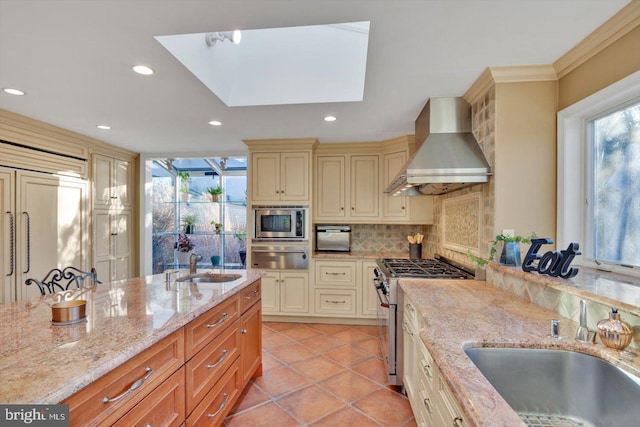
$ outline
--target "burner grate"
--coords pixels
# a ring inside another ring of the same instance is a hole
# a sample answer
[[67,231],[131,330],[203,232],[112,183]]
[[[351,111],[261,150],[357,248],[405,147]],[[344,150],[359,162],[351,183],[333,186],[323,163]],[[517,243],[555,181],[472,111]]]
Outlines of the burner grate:
[[437,259],[413,259],[390,258],[381,260],[393,277],[407,277],[430,278],[465,279],[473,278],[472,276],[464,271]]

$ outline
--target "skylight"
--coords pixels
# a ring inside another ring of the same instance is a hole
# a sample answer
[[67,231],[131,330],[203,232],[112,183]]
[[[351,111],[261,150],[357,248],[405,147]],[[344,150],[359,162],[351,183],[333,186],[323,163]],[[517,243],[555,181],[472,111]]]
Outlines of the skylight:
[[156,36],[156,40],[161,44],[228,106],[246,106],[363,101],[370,21],[241,31],[241,42],[237,44],[227,41],[206,43],[212,32],[176,35]]

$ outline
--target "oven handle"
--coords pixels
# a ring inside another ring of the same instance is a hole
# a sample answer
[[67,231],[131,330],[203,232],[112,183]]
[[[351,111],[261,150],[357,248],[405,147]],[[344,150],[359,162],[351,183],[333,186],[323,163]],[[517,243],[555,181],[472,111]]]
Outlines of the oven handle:
[[[390,306],[388,299],[382,292],[378,287],[375,287],[378,298],[380,302],[380,306],[385,308],[389,308]],[[383,300],[383,296],[386,301],[385,303]]]
[[307,251],[301,250],[265,250],[253,249],[252,251],[256,253],[296,253],[307,254]]

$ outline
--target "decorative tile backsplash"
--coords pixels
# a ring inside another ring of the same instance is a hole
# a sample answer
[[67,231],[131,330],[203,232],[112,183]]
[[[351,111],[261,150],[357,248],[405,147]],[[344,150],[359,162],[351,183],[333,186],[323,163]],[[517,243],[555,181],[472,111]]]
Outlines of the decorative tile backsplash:
[[417,233],[428,235],[425,231],[425,227],[421,225],[395,225],[373,224],[357,224],[351,226],[352,230],[351,235],[351,251],[378,252],[409,252],[409,243],[407,239],[408,235],[414,235]]
[[474,255],[478,255],[480,247],[481,241],[482,204],[482,193],[477,192],[466,195],[444,199],[442,203],[443,215],[443,247],[456,251],[464,252],[471,251]]

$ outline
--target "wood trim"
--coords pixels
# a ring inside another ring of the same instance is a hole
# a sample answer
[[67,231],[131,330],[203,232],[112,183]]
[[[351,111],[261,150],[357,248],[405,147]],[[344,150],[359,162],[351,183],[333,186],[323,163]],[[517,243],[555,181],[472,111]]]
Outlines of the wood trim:
[[474,83],[465,93],[462,97],[471,104],[476,103],[494,84],[505,83],[538,82],[543,81],[556,81],[558,77],[552,65],[528,65],[524,66],[500,66],[488,67]]
[[243,141],[248,147],[250,151],[256,152],[261,151],[277,151],[281,152],[290,151],[313,150],[319,142],[316,138],[300,138],[298,139],[248,139]]
[[3,166],[19,168],[32,171],[49,173],[86,179],[88,178],[88,161],[77,159],[41,151],[34,149],[2,143],[0,143],[0,164]]
[[616,14],[586,37],[579,43],[552,64],[558,77],[561,78],[568,74],[622,37],[626,35],[640,24],[640,1],[634,0],[629,3]]

